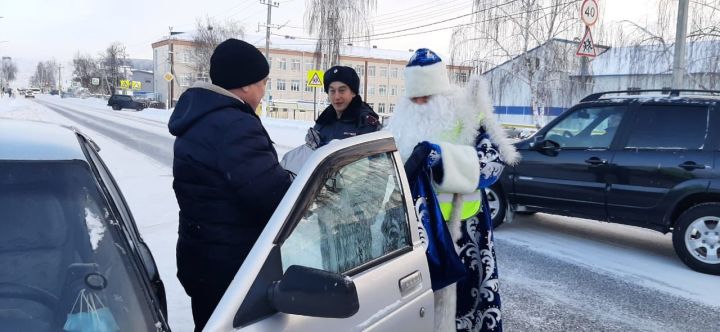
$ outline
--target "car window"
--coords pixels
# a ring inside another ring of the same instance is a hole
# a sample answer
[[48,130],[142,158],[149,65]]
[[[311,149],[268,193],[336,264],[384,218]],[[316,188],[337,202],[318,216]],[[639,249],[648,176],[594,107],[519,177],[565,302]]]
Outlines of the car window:
[[605,107],[596,107],[577,109],[550,128],[545,135],[545,139],[554,141],[559,144],[561,148],[609,148],[624,115],[624,107],[616,106],[607,106]]
[[640,107],[633,129],[630,133],[626,148],[676,149],[682,149],[697,150],[703,147],[707,137],[710,123],[708,107],[674,106],[645,105]]
[[328,175],[324,181],[324,185],[317,191],[313,200],[303,217],[281,247],[281,254],[284,271],[292,265],[300,265],[338,273],[343,273],[402,248],[410,246],[410,237],[407,214],[397,171],[391,153],[383,153],[353,162]]
[[[0,271],[0,282],[17,284],[19,289],[40,289],[52,295],[55,300],[21,304],[17,308],[29,315],[44,306],[51,315],[39,315],[33,319],[40,321],[47,319],[50,324],[55,324],[54,317],[62,317],[62,322],[79,319],[74,317],[80,312],[80,305],[87,311],[88,301],[98,309],[108,308],[102,319],[117,326],[122,331],[154,330],[153,309],[148,298],[149,290],[142,281],[133,256],[123,232],[119,230],[122,226],[98,188],[98,184],[86,163],[78,161],[38,162],[0,162],[0,174],[5,174],[0,183],[0,264],[14,267]],[[0,302],[13,299],[12,293],[0,294]],[[62,330],[61,326],[52,330]]]

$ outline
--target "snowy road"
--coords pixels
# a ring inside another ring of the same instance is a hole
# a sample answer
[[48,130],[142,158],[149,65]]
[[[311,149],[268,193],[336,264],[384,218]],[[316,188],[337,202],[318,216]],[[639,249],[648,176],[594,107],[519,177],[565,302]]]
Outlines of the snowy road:
[[[717,331],[720,324],[720,277],[697,273],[684,266],[674,254],[669,236],[643,229],[571,218],[539,214],[519,217],[512,223],[503,225],[496,233],[496,249],[498,253],[505,331]],[[100,101],[55,98],[40,95],[37,102],[18,100],[10,104],[0,99],[0,117],[39,119],[67,124],[74,124],[91,136],[102,148],[101,155],[121,186],[143,235],[153,251],[167,289],[171,325],[175,331],[192,331],[192,322],[188,300],[175,277],[175,259],[174,246],[177,234],[177,205],[171,188],[172,137],[167,133],[166,124],[168,112],[163,110],[127,111],[113,112]],[[265,123],[281,154],[301,142],[308,124],[273,120]]]

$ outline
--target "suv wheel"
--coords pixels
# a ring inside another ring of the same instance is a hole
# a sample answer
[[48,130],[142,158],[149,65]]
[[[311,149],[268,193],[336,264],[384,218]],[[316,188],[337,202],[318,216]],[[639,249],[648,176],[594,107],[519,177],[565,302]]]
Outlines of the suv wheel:
[[145,108],[142,106],[137,106],[136,109],[136,111],[141,111]]
[[673,234],[673,245],[676,252],[680,259],[688,266],[697,271],[710,274],[720,275],[720,203],[702,203],[694,206],[686,211],[678,218]]
[[119,105],[115,104],[113,104],[112,107],[112,109],[117,111],[122,109],[121,108]]
[[490,187],[485,189],[487,195],[488,201],[491,217],[493,228],[499,227],[504,221],[505,216],[507,207],[507,202],[503,192],[501,186],[498,185],[494,185]]

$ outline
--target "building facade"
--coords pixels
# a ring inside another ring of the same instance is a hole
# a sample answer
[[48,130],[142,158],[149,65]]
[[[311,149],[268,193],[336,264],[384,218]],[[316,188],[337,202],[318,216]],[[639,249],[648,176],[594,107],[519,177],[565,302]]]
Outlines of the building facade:
[[[341,48],[340,64],[354,68],[360,77],[360,96],[381,115],[388,115],[392,113],[400,96],[404,95],[404,87],[403,70],[413,52],[409,50],[405,51],[379,49],[372,47],[361,47],[348,45]],[[307,85],[307,73],[311,70],[324,70],[328,68],[316,68],[315,61],[316,55],[314,42],[305,42],[279,37],[272,37],[271,41],[268,61],[271,67],[266,92],[267,98],[278,107],[286,109],[295,107],[303,111],[312,110],[316,91]],[[160,100],[166,100],[172,85],[172,99],[176,101],[180,94],[198,80],[210,81],[207,73],[198,72],[192,61],[193,44],[189,36],[177,35],[170,39],[166,39],[152,44],[154,56],[156,94]],[[466,81],[472,67],[448,66],[452,80]],[[265,38],[261,36],[247,36],[246,40],[252,43],[265,55]],[[173,70],[176,78],[171,85],[162,77],[166,72],[170,72],[170,61],[169,54],[171,46],[173,50]],[[321,87],[317,89],[317,108],[321,109],[327,105],[327,95]]]

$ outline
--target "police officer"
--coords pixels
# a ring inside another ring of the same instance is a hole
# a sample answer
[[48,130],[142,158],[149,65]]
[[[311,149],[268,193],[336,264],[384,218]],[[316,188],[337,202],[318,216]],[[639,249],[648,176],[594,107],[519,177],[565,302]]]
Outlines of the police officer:
[[342,139],[380,130],[382,126],[379,121],[379,117],[367,103],[363,102],[361,97],[358,93],[360,80],[354,68],[343,66],[334,66],[324,73],[324,88],[329,97],[330,104],[320,115],[317,119],[314,127],[310,129],[306,138],[307,143],[314,148],[325,144],[334,139]]

